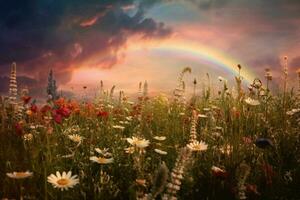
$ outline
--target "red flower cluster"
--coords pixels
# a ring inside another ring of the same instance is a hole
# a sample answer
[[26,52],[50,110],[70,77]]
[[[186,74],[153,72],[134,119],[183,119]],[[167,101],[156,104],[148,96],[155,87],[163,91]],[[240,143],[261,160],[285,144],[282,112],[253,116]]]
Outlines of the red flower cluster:
[[70,116],[71,112],[67,107],[60,107],[62,108],[55,109],[52,111],[52,115],[55,122],[59,124],[61,124],[63,119],[64,118],[68,118]]
[[24,104],[28,104],[31,99],[31,97],[29,96],[22,96],[22,99]]
[[32,104],[30,108],[30,109],[33,113],[37,113],[38,112],[38,108],[37,105],[33,104]]
[[15,122],[14,128],[15,126],[15,131],[18,136],[23,136],[24,132],[23,131],[23,123],[21,122],[17,122],[16,124]]
[[98,117],[104,118],[108,118],[109,114],[107,111],[99,111],[97,114]]

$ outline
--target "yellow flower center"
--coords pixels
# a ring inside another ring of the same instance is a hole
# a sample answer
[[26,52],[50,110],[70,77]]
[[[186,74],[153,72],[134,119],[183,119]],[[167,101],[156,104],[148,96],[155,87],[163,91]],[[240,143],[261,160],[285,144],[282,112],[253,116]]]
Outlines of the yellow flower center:
[[81,140],[81,138],[80,137],[76,137],[76,136],[72,139],[76,142],[80,142]]
[[60,179],[57,181],[57,184],[64,186],[68,184],[69,182],[69,180],[64,178]]
[[27,173],[25,172],[16,172],[15,175],[17,177],[23,177],[27,175]]
[[105,158],[99,157],[98,160],[99,163],[103,164],[107,163],[107,159]]

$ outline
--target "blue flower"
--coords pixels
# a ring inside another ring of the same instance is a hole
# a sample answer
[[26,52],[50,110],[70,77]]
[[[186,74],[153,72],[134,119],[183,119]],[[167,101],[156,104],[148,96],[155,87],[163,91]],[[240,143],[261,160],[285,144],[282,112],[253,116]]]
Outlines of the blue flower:
[[260,148],[264,149],[268,147],[273,146],[273,144],[271,140],[267,138],[259,138],[255,141],[255,145]]

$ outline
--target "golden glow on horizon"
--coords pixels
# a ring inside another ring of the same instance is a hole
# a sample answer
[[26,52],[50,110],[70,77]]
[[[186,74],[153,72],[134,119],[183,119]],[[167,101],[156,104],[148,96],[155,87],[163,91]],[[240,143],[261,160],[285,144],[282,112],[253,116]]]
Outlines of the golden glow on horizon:
[[[241,64],[243,68],[242,67],[241,75],[250,83],[255,77],[253,73],[242,63],[230,57],[219,51],[200,44],[194,43],[176,38],[170,38],[169,40],[159,41],[154,41],[136,40],[139,42],[128,42],[127,46],[119,51],[120,55],[126,54],[125,58],[121,56],[116,65],[109,69],[106,69],[100,66],[90,66],[91,63],[98,63],[99,56],[95,55],[92,56],[87,60],[80,64],[81,67],[73,72],[73,76],[70,85],[98,85],[101,79],[102,80],[110,85],[116,84],[122,88],[130,90],[136,87],[139,81],[143,81],[147,80],[151,84],[152,82],[152,88],[164,90],[171,85],[170,77],[175,75],[180,72],[177,67],[168,66],[174,62],[181,63],[180,61],[176,62],[176,57],[171,59],[167,58],[173,62],[165,62],[165,61],[161,59],[155,59],[153,55],[149,57],[150,53],[159,50],[163,50],[163,52],[176,52],[172,56],[181,55],[188,56],[185,60],[192,60],[196,63],[198,63],[202,60],[208,63],[207,66],[212,66],[211,70],[214,70],[215,74],[219,73],[218,68],[222,71],[226,70],[228,74],[234,74],[238,72],[237,64]],[[189,66],[195,69],[198,65],[196,66]]]
[[199,56],[199,59],[205,59],[221,64],[223,68],[225,68],[233,73],[233,72],[237,73],[238,71],[237,65],[240,64],[242,65],[242,76],[248,81],[252,82],[255,78],[255,76],[253,72],[246,66],[241,62],[219,51],[200,44],[193,43],[179,39],[174,39],[170,40],[164,41],[158,44],[153,44],[149,43],[146,47],[142,45],[144,44],[138,43],[131,43],[131,44],[128,48],[127,52],[134,51],[138,51],[141,49],[158,49],[173,50],[191,53]]

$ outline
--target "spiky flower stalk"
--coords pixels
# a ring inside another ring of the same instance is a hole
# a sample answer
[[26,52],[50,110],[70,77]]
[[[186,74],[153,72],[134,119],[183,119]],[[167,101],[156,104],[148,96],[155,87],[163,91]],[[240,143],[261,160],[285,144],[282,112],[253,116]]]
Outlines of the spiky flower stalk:
[[190,138],[189,142],[192,143],[196,141],[197,141],[197,134],[196,129],[198,117],[197,112],[194,110],[193,109],[191,124],[190,134]]
[[14,61],[11,66],[10,82],[9,87],[9,98],[10,104],[15,105],[16,105],[17,95],[17,87],[16,70],[16,64]]
[[284,88],[284,92],[283,96],[284,94],[283,103],[284,108],[285,110],[286,96],[287,85],[288,69],[288,58],[286,55],[284,58],[284,64],[283,68],[284,76],[284,86],[283,90]]
[[141,97],[142,95],[142,82],[139,82],[138,96]]
[[110,96],[110,100],[113,100],[114,93],[115,87],[115,85],[113,85],[110,91],[110,95],[108,96]]
[[148,85],[147,81],[145,81],[143,89],[143,95],[144,97],[148,96]]
[[272,75],[270,69],[269,68],[265,69],[266,87],[266,101],[265,116],[266,120],[268,118],[267,114],[268,116],[268,98],[269,100],[268,96],[270,91],[269,87],[269,83],[272,79]]
[[[18,121],[22,120],[24,117],[25,112],[28,107],[29,106],[24,103],[25,102],[20,102],[17,104],[16,113],[15,120]],[[28,96],[29,92],[29,89],[27,88],[23,88],[21,91],[21,97],[25,97]]]
[[189,163],[191,157],[191,153],[193,153],[186,147],[185,147],[181,149],[180,153],[177,158],[176,161],[175,165],[171,173],[171,176],[169,181],[167,185],[167,190],[164,194],[162,198],[164,200],[177,200],[176,194],[180,189],[181,183],[184,176],[184,173]]
[[101,98],[104,92],[104,85],[102,79],[100,82],[100,96]]
[[300,68],[297,72],[298,76],[298,96],[300,99]]
[[251,167],[248,165],[243,161],[240,165],[237,171],[238,185],[237,183],[238,189],[238,193],[237,198],[241,200],[247,199],[245,192],[246,192],[246,185],[245,187],[246,180],[248,177],[250,173]]
[[6,120],[7,118],[5,106],[5,100],[1,95],[0,98],[0,109],[1,125],[1,131],[4,132],[6,125]]
[[205,99],[208,100],[209,100],[211,92],[211,85],[209,73],[206,73],[207,80],[208,84],[208,87],[206,91],[204,88]]
[[266,82],[267,92],[269,92],[269,83],[272,79],[272,75],[270,69],[268,68],[266,69],[265,70],[265,74]]
[[53,73],[52,69],[51,69],[48,76],[48,80],[47,91],[48,98],[49,100],[53,100],[57,99],[58,95],[57,97],[57,90],[56,81],[54,80]]
[[184,68],[182,72],[180,74],[178,80],[178,84],[175,90],[174,89],[174,93],[175,101],[182,103],[184,103],[185,99],[184,98],[185,88],[185,84],[183,80],[184,75],[188,72],[189,73],[191,73],[191,68],[189,67],[185,67],[187,68]]
[[122,91],[120,91],[119,94],[119,105],[122,105],[123,103],[124,92]]
[[238,76],[235,77],[237,85],[238,95],[238,100],[240,101],[242,97],[242,85],[241,87],[242,81],[241,72],[242,66],[239,64],[237,65],[238,69]]
[[196,88],[197,82],[196,78],[194,78],[193,85],[193,94],[194,98],[196,95]]
[[284,58],[284,66],[283,70],[284,74],[284,86],[283,90],[284,88],[283,95],[283,110],[284,116],[283,114],[284,119],[283,120],[283,126],[285,131],[286,129],[286,116],[285,114],[287,110],[286,107],[286,98],[287,86],[288,70],[288,58],[286,55]]

